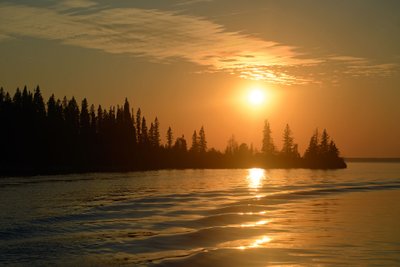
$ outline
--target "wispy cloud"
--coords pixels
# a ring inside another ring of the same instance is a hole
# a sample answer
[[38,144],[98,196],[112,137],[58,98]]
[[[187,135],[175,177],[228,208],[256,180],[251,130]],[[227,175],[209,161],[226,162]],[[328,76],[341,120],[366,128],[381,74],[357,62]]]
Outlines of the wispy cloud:
[[93,1],[89,0],[63,0],[65,1],[60,1],[59,6],[59,7],[68,9],[73,8],[86,8],[91,7],[97,5],[97,3]]
[[175,5],[180,6],[182,6],[195,4],[207,2],[211,2],[214,0],[183,0],[179,2]]
[[[108,53],[118,54],[123,53],[135,56],[144,56],[156,61],[168,61],[172,59],[183,59],[204,66],[206,71],[225,71],[247,79],[266,80],[276,83],[289,84],[299,84],[312,82],[316,79],[293,69],[312,69],[319,65],[335,62],[345,65],[349,75],[356,69],[369,75],[393,66],[376,66],[368,64],[367,60],[353,57],[333,56],[326,58],[312,58],[302,54],[294,47],[285,45],[237,32],[229,32],[222,26],[204,18],[184,15],[169,11],[133,8],[96,8],[95,2],[87,0],[70,0],[58,5],[54,9],[7,4],[0,5],[0,41],[5,38],[27,36],[37,38],[59,41],[64,44],[93,49],[98,49]],[[84,9],[91,6],[94,10]]]

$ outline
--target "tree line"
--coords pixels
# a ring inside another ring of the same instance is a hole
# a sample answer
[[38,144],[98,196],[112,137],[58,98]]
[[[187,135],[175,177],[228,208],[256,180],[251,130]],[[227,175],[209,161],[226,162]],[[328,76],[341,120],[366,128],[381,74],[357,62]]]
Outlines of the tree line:
[[320,138],[317,131],[311,139],[309,147],[301,158],[288,125],[284,131],[282,151],[277,151],[272,141],[269,123],[266,121],[263,134],[263,145],[260,153],[246,144],[239,145],[232,137],[228,142],[228,146],[224,152],[208,149],[205,131],[203,126],[193,132],[190,148],[184,135],[175,138],[171,127],[167,128],[165,145],[161,143],[160,123],[157,117],[150,121],[145,118],[140,109],[134,110],[126,98],[123,105],[113,106],[106,108],[89,104],[85,97],[79,105],[75,97],[58,99],[52,94],[46,102],[44,101],[39,86],[32,92],[25,86],[23,90],[17,89],[13,95],[0,88],[0,124],[2,128],[0,132],[0,175],[36,174],[97,171],[126,171],[171,168],[203,168],[276,167],[340,168],[345,166],[343,159],[339,157],[339,151],[324,129]]

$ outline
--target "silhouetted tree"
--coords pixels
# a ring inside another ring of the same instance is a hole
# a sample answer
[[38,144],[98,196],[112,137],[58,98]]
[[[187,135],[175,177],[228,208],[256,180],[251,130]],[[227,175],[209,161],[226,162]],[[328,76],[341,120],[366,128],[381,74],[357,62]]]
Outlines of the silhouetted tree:
[[46,113],[44,101],[41,94],[39,86],[37,86],[33,98],[33,105],[35,109],[35,114],[36,112],[37,117],[43,120],[46,115]]
[[141,111],[140,107],[137,111],[136,118],[136,128],[137,142],[138,144],[142,144],[142,136],[141,122],[142,120],[141,115]]
[[330,138],[326,130],[327,129],[324,129],[321,136],[321,140],[319,146],[319,151],[320,155],[327,155],[327,154],[329,150],[329,146]]
[[84,138],[88,138],[88,137],[90,130],[90,117],[88,107],[88,103],[86,98],[85,97],[82,101],[81,107],[80,118],[80,132],[83,137],[84,135]]
[[146,120],[139,107],[136,114],[136,119],[127,99],[122,106],[110,106],[108,110],[98,106],[97,115],[93,104],[89,106],[87,99],[83,99],[79,107],[75,98],[60,100],[51,95],[45,105],[39,86],[32,92],[25,86],[23,90],[17,89],[13,96],[0,87],[0,124],[3,128],[0,132],[0,175],[9,174],[35,174],[55,172],[105,171],[120,171],[165,168],[213,168],[240,167],[247,168],[256,166],[265,167],[285,167],[342,168],[347,167],[335,143],[324,129],[320,141],[317,130],[312,137],[302,160],[299,155],[297,144],[294,144],[291,129],[286,125],[283,137],[283,145],[281,153],[276,153],[271,136],[271,129],[267,120],[264,125],[262,153],[254,152],[253,147],[243,143],[239,145],[233,136],[229,140],[224,154],[214,149],[208,150],[204,127],[193,133],[190,154],[187,149],[187,143],[183,135],[173,143],[173,134],[170,126],[167,131],[165,148],[160,145],[159,121],[157,117],[150,124],[150,129],[147,128]]
[[309,145],[304,154],[304,159],[309,160],[315,160],[318,158],[319,154],[319,136],[318,129],[316,129],[310,140]]
[[282,154],[285,155],[290,156],[292,153],[293,152],[294,140],[292,136],[292,132],[288,124],[287,124],[284,130],[283,137],[283,141]]
[[92,104],[90,107],[90,135],[91,135],[93,139],[96,133],[97,125],[96,113],[95,110],[95,106]]
[[196,130],[193,132],[192,139],[192,144],[190,150],[191,152],[195,153],[199,152],[199,149],[198,138]]
[[205,134],[204,127],[202,126],[199,132],[199,137],[198,146],[199,152],[204,153],[207,151],[207,143]]
[[173,133],[171,127],[168,127],[166,138],[167,140],[167,144],[166,144],[168,149],[171,149],[172,148],[173,138]]
[[328,153],[328,157],[331,159],[335,159],[339,158],[340,154],[340,153],[333,140],[331,141],[330,141]]
[[153,137],[154,145],[156,148],[160,147],[160,143],[161,141],[160,136],[160,132],[159,127],[160,129],[160,124],[158,118],[156,117],[154,121],[154,126]]
[[271,156],[275,154],[275,148],[271,134],[270,124],[269,124],[268,120],[265,120],[264,125],[263,134],[262,147],[261,151],[267,156]]
[[236,140],[235,139],[234,135],[232,135],[228,141],[228,142],[227,146],[225,150],[225,154],[232,155],[236,153],[238,151],[239,147],[239,146]]
[[174,150],[178,151],[179,152],[187,152],[187,143],[184,137],[184,135],[182,135],[182,137],[177,138],[174,145]]
[[144,146],[148,146],[149,145],[148,130],[145,117],[142,118],[141,129],[141,137],[140,137],[142,145]]

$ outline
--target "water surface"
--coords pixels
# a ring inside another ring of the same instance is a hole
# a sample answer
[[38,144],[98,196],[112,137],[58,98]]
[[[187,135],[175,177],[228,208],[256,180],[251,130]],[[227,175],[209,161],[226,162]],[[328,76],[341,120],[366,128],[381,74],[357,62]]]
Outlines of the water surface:
[[176,170],[117,174],[101,173],[0,179],[0,264],[11,265],[76,265],[99,266],[117,265],[138,266],[142,265],[169,266],[222,266],[313,265],[331,266],[346,265],[394,266],[400,264],[400,163],[350,163],[348,169],[327,171],[317,170],[262,170],[258,169],[216,170]]

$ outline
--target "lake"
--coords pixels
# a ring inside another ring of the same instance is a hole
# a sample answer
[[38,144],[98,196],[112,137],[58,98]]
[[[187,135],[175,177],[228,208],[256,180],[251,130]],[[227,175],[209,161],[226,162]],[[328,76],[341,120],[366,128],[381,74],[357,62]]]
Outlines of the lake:
[[326,171],[297,169],[289,170],[236,169],[230,170],[170,170],[128,173],[99,173],[0,179],[0,264],[7,265],[38,266],[47,265],[78,266],[226,266],[307,265],[338,266],[342,265],[385,266],[400,265],[400,163],[349,163],[347,169]]

